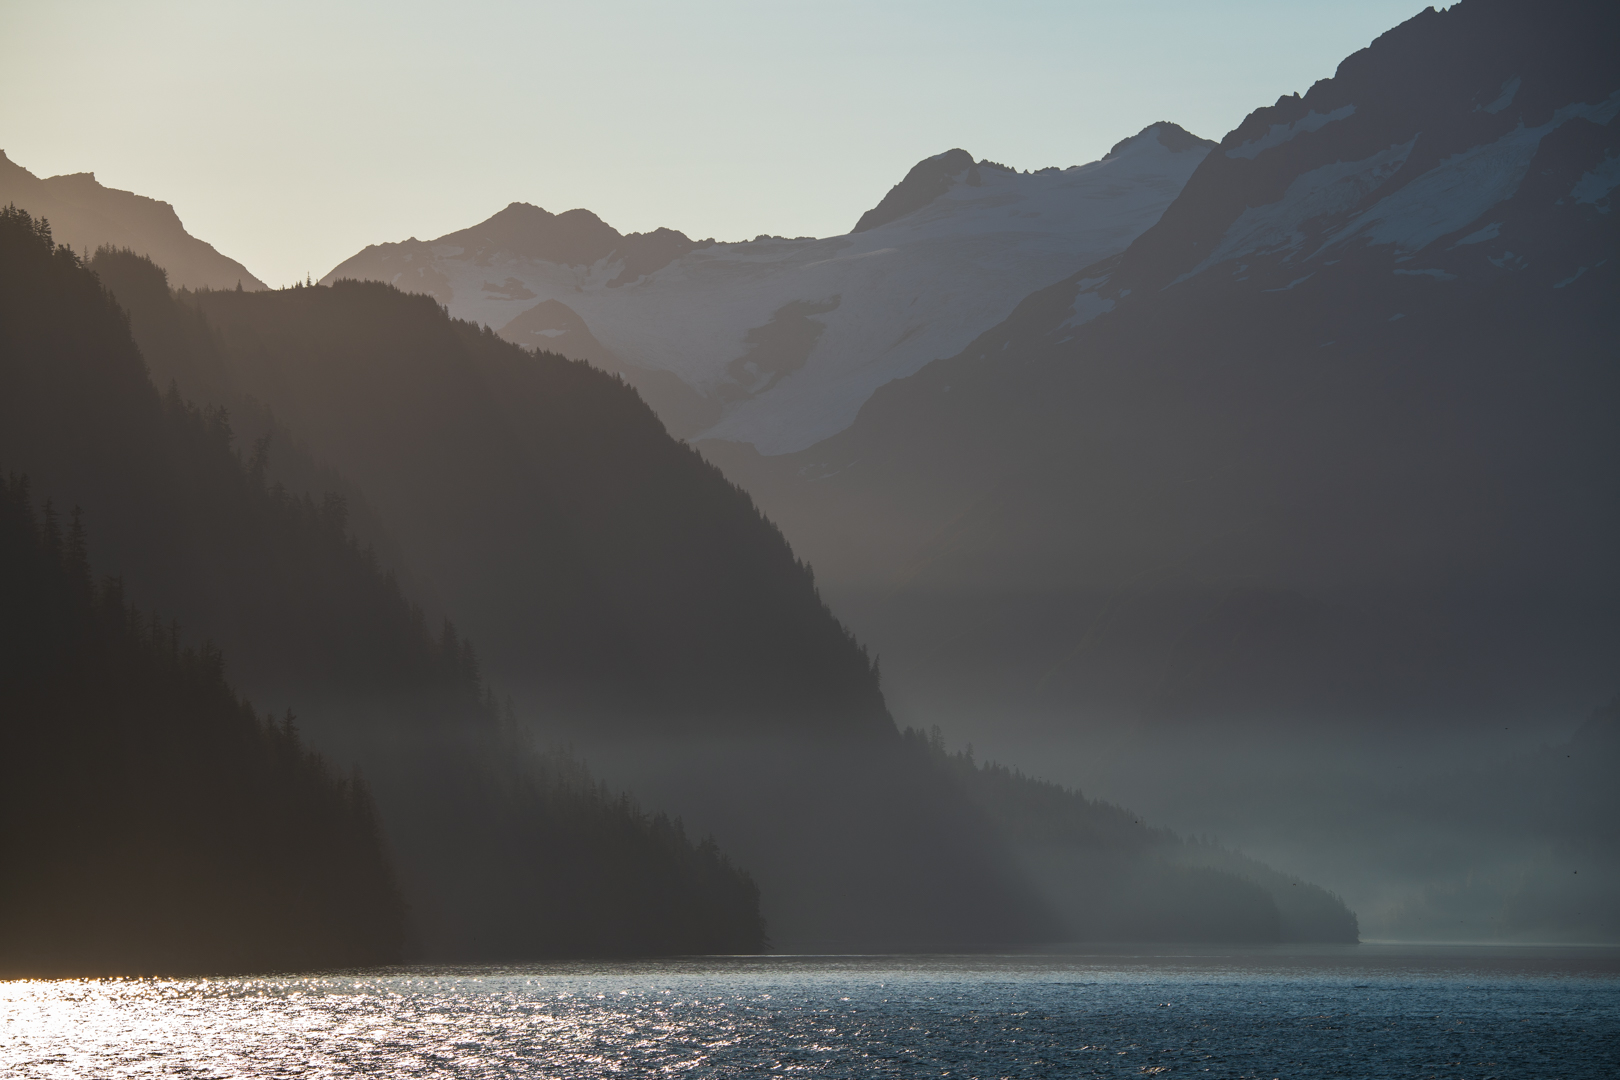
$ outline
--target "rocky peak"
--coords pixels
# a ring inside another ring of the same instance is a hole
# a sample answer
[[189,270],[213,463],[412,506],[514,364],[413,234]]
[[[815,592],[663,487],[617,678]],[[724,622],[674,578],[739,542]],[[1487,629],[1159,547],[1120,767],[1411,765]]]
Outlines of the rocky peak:
[[[956,177],[976,168],[974,160],[966,150],[955,148],[921,161],[910,170],[902,181],[891,189],[877,206],[863,214],[851,232],[860,233],[887,224],[922,208],[949,190]],[[971,171],[968,179],[971,184],[978,178]]]
[[1153,137],[1170,152],[1178,153],[1197,148],[1213,149],[1217,144],[1213,141],[1200,138],[1173,122],[1161,121],[1149,125],[1136,134],[1116,143],[1101,160],[1105,162],[1116,157],[1120,152],[1146,138]]

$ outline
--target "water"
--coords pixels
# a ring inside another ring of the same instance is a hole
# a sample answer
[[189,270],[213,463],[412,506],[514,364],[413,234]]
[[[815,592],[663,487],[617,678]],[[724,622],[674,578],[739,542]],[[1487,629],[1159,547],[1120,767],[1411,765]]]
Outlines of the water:
[[711,958],[660,962],[381,971],[253,978],[0,982],[0,1073],[8,1077],[642,1077],[1356,1077],[1620,1077],[1620,949],[1399,948],[1362,946],[1311,950],[1115,950],[1056,956]]

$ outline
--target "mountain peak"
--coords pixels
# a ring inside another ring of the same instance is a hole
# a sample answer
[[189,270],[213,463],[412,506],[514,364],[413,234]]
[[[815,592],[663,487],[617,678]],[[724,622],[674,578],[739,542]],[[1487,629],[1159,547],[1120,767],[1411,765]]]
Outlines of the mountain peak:
[[[975,168],[974,158],[965,150],[955,148],[925,159],[914,166],[900,183],[894,186],[877,206],[863,214],[851,233],[859,233],[887,224],[922,208],[949,189],[954,179],[965,171]],[[970,175],[970,183],[976,178]]]
[[0,206],[10,203],[50,222],[55,241],[88,255],[101,247],[126,248],[148,257],[166,269],[175,287],[231,289],[239,283],[249,289],[262,289],[266,286],[240,263],[225,256],[205,242],[188,233],[171,203],[102,185],[91,171],[41,178],[0,152]]
[[1198,137],[1177,124],[1167,121],[1159,121],[1145,127],[1135,135],[1126,138],[1115,144],[1101,160],[1106,161],[1112,159],[1126,148],[1149,136],[1155,137],[1160,144],[1173,153],[1178,153],[1197,148],[1212,149],[1216,146],[1215,142]]
[[573,209],[557,214],[525,202],[513,202],[478,225],[440,237],[436,243],[459,244],[471,251],[480,253],[498,251],[513,255],[542,259],[564,265],[591,265],[614,250],[624,237],[588,209]]
[[[516,200],[481,223],[431,240],[431,246],[454,245],[462,249],[445,257],[468,259],[485,266],[495,257],[551,263],[576,269],[596,266],[604,261],[620,263],[616,276],[605,284],[612,287],[634,284],[693,249],[712,245],[713,239],[695,240],[676,230],[661,227],[650,232],[623,234],[588,209],[576,208],[555,214],[532,204]],[[325,283],[347,278],[365,279],[379,276],[378,260],[387,261],[399,245],[372,246],[336,267],[321,280]],[[424,289],[447,305],[454,294],[442,277],[420,265],[404,271],[391,271],[377,279],[400,283],[399,273],[406,273],[405,286]]]
[[[981,167],[1014,173],[1018,170],[988,160],[976,161],[966,150],[955,148],[920,161],[889,191],[878,205],[864,213],[851,231],[852,235],[883,226],[923,208],[947,192],[955,181],[965,173],[966,183],[979,187]],[[1107,161],[1144,139],[1153,138],[1173,154],[1195,149],[1207,152],[1218,144],[1201,138],[1172,122],[1160,121],[1149,125],[1136,134],[1120,141],[1100,160]],[[1043,168],[1042,173],[1056,171]]]

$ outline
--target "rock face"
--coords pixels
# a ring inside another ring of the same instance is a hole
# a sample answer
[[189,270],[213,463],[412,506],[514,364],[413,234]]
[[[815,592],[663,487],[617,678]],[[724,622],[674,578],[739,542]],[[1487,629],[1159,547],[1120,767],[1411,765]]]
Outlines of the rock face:
[[[695,242],[670,229],[623,237],[585,210],[557,215],[517,203],[479,226],[435,240],[373,246],[336,268],[324,280],[365,277],[432,294],[457,316],[488,324],[529,345],[520,316],[541,305],[565,304],[600,350],[571,353],[625,376],[649,400],[674,435],[743,441],[770,455],[798,450],[847,427],[874,389],[958,350],[1011,312],[1021,298],[1107,255],[1116,254],[1157,219],[1213,144],[1159,123],[1122,142],[1107,159],[1087,165],[1022,174],[954,150],[919,163],[846,237],[788,239],[765,237],[744,243]],[[568,353],[568,344],[554,334],[554,347]]]
[[171,287],[199,288],[261,290],[267,286],[241,265],[187,232],[170,204],[129,192],[102,186],[90,172],[41,179],[0,153],[0,205],[12,204],[49,220],[55,240],[87,256],[102,246],[130,249],[167,268]]

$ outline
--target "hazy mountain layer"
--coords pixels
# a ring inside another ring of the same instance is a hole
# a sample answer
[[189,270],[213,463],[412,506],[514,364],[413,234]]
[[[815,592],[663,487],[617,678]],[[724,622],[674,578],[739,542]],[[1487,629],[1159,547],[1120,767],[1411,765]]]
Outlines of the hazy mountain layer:
[[584,210],[558,215],[517,203],[477,227],[437,239],[371,247],[334,269],[323,282],[352,278],[379,280],[433,295],[455,316],[493,327],[509,340],[583,359],[623,376],[642,393],[676,436],[736,439],[773,454],[801,449],[846,427],[875,388],[958,351],[976,335],[1006,317],[1023,296],[1125,246],[1158,218],[1211,146],[1171,124],[1155,124],[1091,164],[1022,174],[956,150],[921,163],[847,236],[822,239],[766,237],[738,244],[695,243],[669,230],[623,238]]
[[[714,848],[593,781],[579,764],[525,740],[483,686],[475,653],[447,622],[438,634],[347,530],[345,503],[268,483],[265,441],[239,455],[226,414],[157,393],[122,312],[93,273],[24,212],[0,212],[0,469],[29,475],[40,491],[86,511],[88,535],[43,527],[43,555],[20,484],[5,489],[7,572],[1,576],[0,729],[7,778],[6,867],[29,872],[0,884],[0,936],[7,970],[113,973],[375,962],[400,959],[401,913],[389,894],[363,798],[305,758],[291,718],[269,731],[233,696],[225,674],[278,714],[290,704],[304,733],[332,760],[364,767],[401,877],[422,956],[443,960],[760,950],[764,943],[756,888]],[[212,339],[206,322],[147,311],[145,327],[201,333],[188,343],[204,349]],[[142,293],[145,303],[175,305],[157,268],[139,260],[160,288]],[[186,650],[174,617],[211,647]],[[121,580],[92,588],[89,566]]]
[[186,231],[171,204],[125,191],[103,187],[90,172],[41,179],[0,153],[0,206],[15,205],[49,221],[55,240],[86,256],[103,246],[131,249],[166,268],[175,287],[263,289],[267,286],[242,266]]
[[225,361],[238,385],[267,406],[316,453],[359,486],[415,577],[479,644],[488,674],[526,705],[569,719],[583,729],[877,734],[893,732],[869,659],[821,603],[809,571],[745,496],[687,447],[670,438],[632,389],[581,362],[529,352],[445,315],[434,301],[375,283],[262,293],[203,292],[190,299],[222,336]]
[[[801,453],[765,458],[740,441],[702,446],[754,495],[814,565],[839,609],[883,656],[891,699],[903,720],[939,721],[1015,760],[1042,760],[1139,807],[1147,799],[1175,819],[1266,831],[1318,880],[1353,881],[1350,867],[1330,868],[1332,839],[1358,829],[1356,812],[1321,817],[1300,808],[1329,791],[1356,791],[1347,805],[1372,807],[1373,773],[1420,751],[1481,754],[1559,738],[1620,682],[1620,467],[1614,214],[1620,81],[1613,14],[1597,5],[1466,2],[1416,17],[1343,62],[1335,77],[1253,114],[1204,159],[1174,203],[1127,249],[1027,298],[1012,316],[957,355],[878,390],[849,429]],[[1547,925],[1522,911],[1506,932]],[[1422,858],[1399,870],[1422,877]]]
[[[1109,857],[1155,898],[1152,919],[1131,921],[1121,907],[1141,901],[1102,888],[1110,878],[1087,867],[1101,853],[1084,833],[1042,856],[1058,874],[1036,874],[1007,835],[944,768],[896,739],[865,658],[827,613],[779,537],[714,470],[666,435],[629,389],[583,364],[525,351],[447,319],[435,305],[374,284],[192,298],[222,328],[221,337],[185,338],[189,305],[168,300],[126,257],[98,257],[133,304],[136,334],[192,350],[162,366],[197,384],[251,387],[313,447],[344,463],[400,550],[459,616],[496,596],[543,631],[522,638],[484,612],[489,674],[518,694],[539,738],[571,738],[608,777],[712,834],[755,875],[773,939],[786,948],[886,948],[1129,936],[1133,932],[1217,940],[1340,939],[1354,922],[1342,908],[1305,921],[1282,919],[1270,895],[1222,869],[1215,880],[1234,902],[1212,908],[1205,900],[1211,879],[1168,868],[1154,833],[1127,834]],[[477,777],[453,755],[433,766],[385,757],[384,805],[403,808],[395,827],[404,838],[436,834],[431,807],[415,811],[409,794],[441,772]],[[372,736],[340,718],[349,704],[293,687],[287,691],[326,737],[365,759]],[[499,888],[471,870],[443,875],[452,906],[521,915]],[[495,956],[472,939],[457,947]]]

